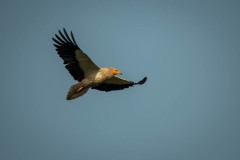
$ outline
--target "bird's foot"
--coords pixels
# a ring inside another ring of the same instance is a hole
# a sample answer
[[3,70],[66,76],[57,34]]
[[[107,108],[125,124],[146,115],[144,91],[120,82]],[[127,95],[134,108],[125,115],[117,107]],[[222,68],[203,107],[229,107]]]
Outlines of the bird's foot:
[[80,92],[83,88],[84,87],[80,87],[79,89],[74,92],[76,93]]

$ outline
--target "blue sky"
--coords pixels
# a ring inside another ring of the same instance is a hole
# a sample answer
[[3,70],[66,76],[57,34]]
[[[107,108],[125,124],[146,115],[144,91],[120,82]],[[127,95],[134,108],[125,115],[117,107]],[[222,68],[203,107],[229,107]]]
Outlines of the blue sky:
[[[73,160],[77,159],[92,160],[157,160],[161,159],[168,160],[180,159],[185,160],[213,160],[240,159],[239,149],[240,145],[240,107],[240,44],[240,27],[239,12],[240,2],[231,0],[227,1],[208,0],[198,1],[145,1],[121,0],[101,1],[93,0],[63,1],[36,1],[25,0],[16,2],[4,1],[0,5],[1,29],[0,42],[1,46],[0,63],[1,78],[0,125],[0,160],[39,160],[46,159]],[[95,90],[91,90],[84,96],[72,101],[66,101],[65,97],[70,86],[76,83],[64,67],[61,60],[56,53],[51,39],[57,31],[63,27],[72,31],[79,46],[101,67],[114,66],[123,72],[123,77],[133,81],[137,81],[148,75],[148,80],[145,85],[133,87],[126,90],[106,93]]]

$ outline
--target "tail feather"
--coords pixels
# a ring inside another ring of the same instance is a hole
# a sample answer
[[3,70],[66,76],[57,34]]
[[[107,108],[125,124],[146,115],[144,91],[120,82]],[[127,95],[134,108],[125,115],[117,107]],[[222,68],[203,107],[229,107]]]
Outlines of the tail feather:
[[80,96],[84,95],[88,90],[90,88],[82,88],[80,91],[79,88],[81,87],[81,83],[77,83],[77,84],[72,85],[70,88],[66,98],[67,100],[71,100],[79,97]]

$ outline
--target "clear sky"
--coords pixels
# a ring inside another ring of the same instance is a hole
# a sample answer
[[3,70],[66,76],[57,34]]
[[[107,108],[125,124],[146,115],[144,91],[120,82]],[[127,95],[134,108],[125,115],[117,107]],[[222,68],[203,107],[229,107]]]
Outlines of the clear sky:
[[[106,0],[46,1],[35,1],[30,0],[14,1],[3,0],[0,7],[1,27],[0,43],[1,47],[0,60],[0,69],[1,75],[0,82],[0,160],[145,160],[231,160],[240,159],[240,67],[240,2],[236,0],[193,0],[189,1],[171,0],[162,1],[144,0]],[[125,90],[106,93],[95,90],[91,90],[84,96],[72,101],[66,101],[65,97],[70,86],[76,83],[64,67],[63,63],[56,53],[51,39],[57,31],[64,27],[72,31],[79,46],[101,67],[114,66],[123,72],[123,77],[133,81],[137,81],[148,75],[148,80],[145,85],[133,87]]]

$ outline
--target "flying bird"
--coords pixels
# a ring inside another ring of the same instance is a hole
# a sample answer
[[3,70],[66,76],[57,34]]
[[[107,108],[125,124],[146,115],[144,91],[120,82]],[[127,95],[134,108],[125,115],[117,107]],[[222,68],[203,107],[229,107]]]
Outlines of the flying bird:
[[62,32],[58,29],[59,35],[55,34],[55,38],[51,38],[55,43],[54,45],[58,54],[63,60],[65,67],[73,77],[73,78],[79,82],[71,86],[67,95],[66,99],[71,100],[83,95],[90,89],[94,89],[109,92],[107,91],[122,90],[128,88],[135,85],[141,85],[145,83],[148,77],[145,77],[137,83],[130,81],[126,79],[115,76],[116,75],[121,75],[122,73],[117,69],[113,67],[101,68],[96,65],[78,46],[76,42],[72,32],[71,33],[71,38],[68,34],[64,27]]

